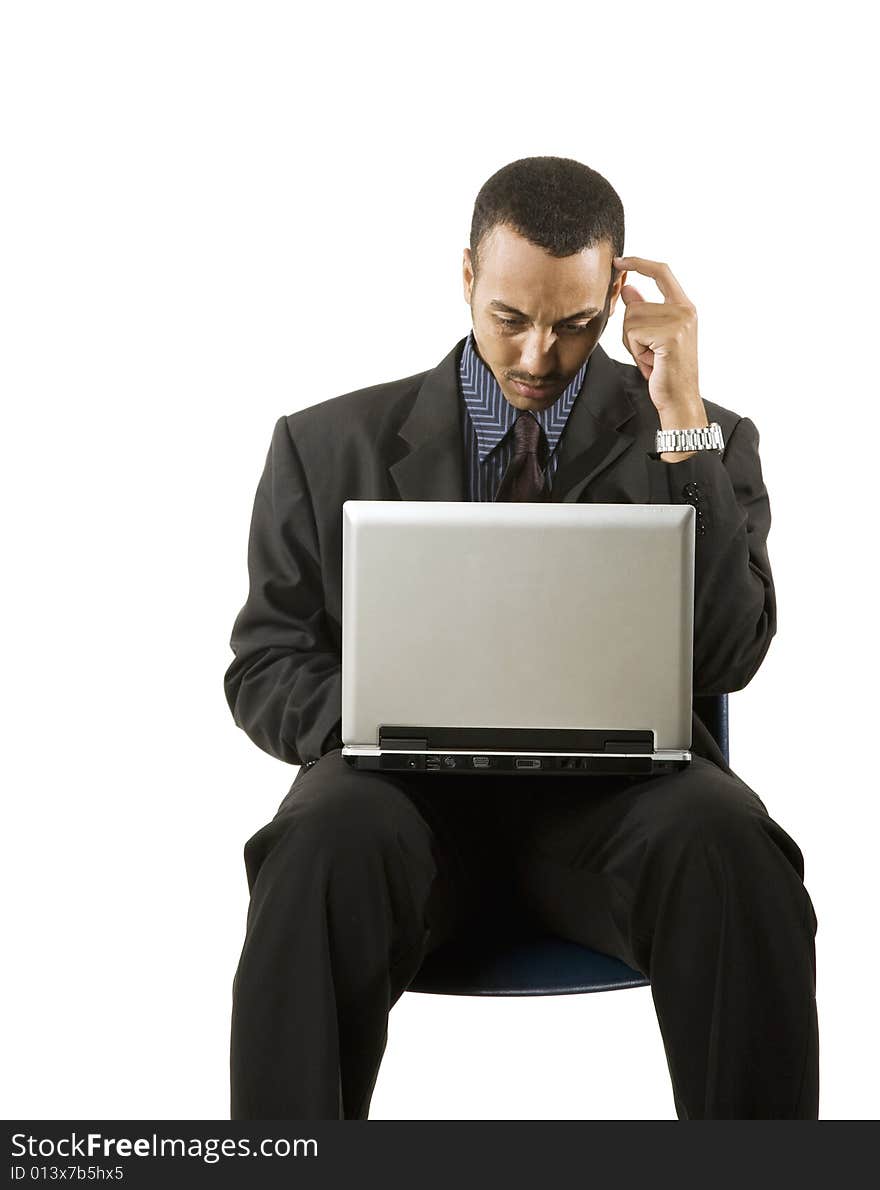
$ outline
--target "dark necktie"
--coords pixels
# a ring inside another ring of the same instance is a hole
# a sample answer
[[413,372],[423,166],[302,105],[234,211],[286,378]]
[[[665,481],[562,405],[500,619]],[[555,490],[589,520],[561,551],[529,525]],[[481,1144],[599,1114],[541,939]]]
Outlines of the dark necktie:
[[549,501],[550,494],[542,471],[547,464],[548,446],[543,428],[529,412],[520,412],[513,426],[514,442],[513,452],[495,497],[495,501]]

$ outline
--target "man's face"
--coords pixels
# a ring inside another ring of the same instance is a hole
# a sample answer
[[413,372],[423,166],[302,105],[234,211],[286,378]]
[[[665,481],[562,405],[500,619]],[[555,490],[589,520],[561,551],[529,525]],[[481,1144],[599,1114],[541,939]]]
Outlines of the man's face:
[[519,410],[542,410],[553,404],[593,351],[614,308],[626,275],[620,272],[611,287],[613,248],[608,241],[565,258],[555,258],[505,225],[496,225],[483,239],[479,247],[479,275],[475,284],[469,248],[464,250],[463,274],[465,299],[471,307],[474,335],[479,354],[496,378],[506,399]]

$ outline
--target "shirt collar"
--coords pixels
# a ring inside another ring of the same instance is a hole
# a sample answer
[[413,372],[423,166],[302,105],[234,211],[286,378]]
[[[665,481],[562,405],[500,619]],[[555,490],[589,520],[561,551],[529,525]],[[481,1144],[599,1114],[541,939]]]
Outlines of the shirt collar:
[[[459,370],[461,392],[475,430],[480,464],[500,444],[521,411],[507,400],[491,370],[477,353],[472,330],[468,335],[462,353]],[[574,403],[582,388],[588,363],[588,359],[562,393],[548,408],[532,412],[544,430],[548,445],[548,457],[555,451]]]

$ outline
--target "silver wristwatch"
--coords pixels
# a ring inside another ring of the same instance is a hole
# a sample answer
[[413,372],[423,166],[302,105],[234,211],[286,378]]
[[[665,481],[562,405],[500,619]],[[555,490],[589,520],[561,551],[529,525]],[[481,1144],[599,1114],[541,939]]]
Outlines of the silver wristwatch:
[[712,422],[708,427],[656,430],[656,455],[667,452],[683,452],[713,450],[723,455],[724,443],[721,428],[718,422]]

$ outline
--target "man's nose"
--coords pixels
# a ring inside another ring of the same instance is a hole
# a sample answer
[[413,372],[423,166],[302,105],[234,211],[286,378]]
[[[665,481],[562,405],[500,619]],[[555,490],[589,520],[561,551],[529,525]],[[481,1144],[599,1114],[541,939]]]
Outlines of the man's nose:
[[557,336],[552,327],[544,329],[533,327],[527,332],[520,359],[520,370],[527,373],[536,380],[556,369],[555,348],[557,341]]

